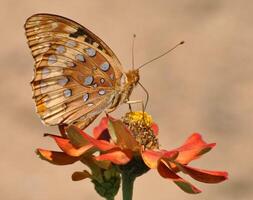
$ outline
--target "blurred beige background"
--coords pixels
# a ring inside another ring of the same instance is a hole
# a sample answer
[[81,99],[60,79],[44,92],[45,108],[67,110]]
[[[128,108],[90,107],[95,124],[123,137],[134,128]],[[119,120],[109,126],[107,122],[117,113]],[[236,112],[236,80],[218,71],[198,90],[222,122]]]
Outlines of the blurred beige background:
[[[163,148],[171,149],[180,145],[191,132],[201,132],[207,141],[217,142],[217,147],[201,159],[192,163],[195,167],[217,170],[227,170],[230,174],[230,180],[219,185],[210,185],[193,182],[204,191],[199,195],[188,195],[179,190],[173,183],[161,178],[154,170],[136,181],[134,199],[159,200],[177,199],[204,200],[253,200],[252,179],[253,159],[252,161],[253,99],[253,58],[252,54],[253,38],[253,4],[251,0],[239,1],[233,0],[183,0],[179,1],[165,0],[140,0],[136,1],[96,0],[61,1],[57,0],[30,1],[1,0],[0,13],[1,26],[0,37],[1,44],[0,53],[1,68],[0,79],[1,100],[0,109],[1,138],[0,187],[0,200],[68,200],[101,199],[93,190],[93,185],[88,181],[72,182],[70,176],[73,171],[83,169],[81,164],[60,167],[51,165],[37,158],[34,151],[37,147],[56,149],[54,143],[48,138],[41,137],[44,132],[54,132],[54,128],[44,127],[36,115],[31,90],[29,83],[33,73],[33,60],[27,45],[23,29],[23,25],[27,17],[38,12],[53,13],[68,17],[84,25],[102,38],[114,50],[127,70],[131,64],[131,41],[133,32],[137,34],[135,58],[138,65],[161,53],[181,40],[185,40],[186,44],[179,48],[169,55],[153,63],[141,71],[141,81],[149,91],[151,96],[148,111],[160,125],[160,142]],[[136,89],[132,99],[139,99],[144,97],[142,90]],[[113,115],[118,118],[126,110],[126,106],[122,106]],[[116,199],[121,200],[121,192]]]

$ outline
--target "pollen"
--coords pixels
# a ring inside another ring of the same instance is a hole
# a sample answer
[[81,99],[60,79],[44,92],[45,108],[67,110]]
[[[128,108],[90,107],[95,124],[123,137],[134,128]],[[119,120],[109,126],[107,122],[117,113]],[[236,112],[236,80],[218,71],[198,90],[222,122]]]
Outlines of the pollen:
[[152,127],[153,121],[151,116],[145,112],[140,111],[138,112],[132,112],[126,113],[124,117],[123,118],[123,122],[130,130],[138,143],[145,149],[158,149],[159,147],[159,145],[158,140],[153,131]]

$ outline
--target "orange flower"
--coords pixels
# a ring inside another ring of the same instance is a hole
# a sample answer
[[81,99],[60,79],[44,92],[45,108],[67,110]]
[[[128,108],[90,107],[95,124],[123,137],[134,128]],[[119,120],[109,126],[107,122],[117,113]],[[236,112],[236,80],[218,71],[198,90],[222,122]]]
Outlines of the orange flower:
[[[38,149],[39,156],[44,159],[52,163],[60,165],[73,163],[79,160],[86,164],[99,166],[105,169],[109,166],[118,166],[122,175],[122,180],[126,176],[132,176],[134,180],[138,176],[142,175],[150,169],[157,169],[158,173],[164,178],[171,180],[185,192],[194,194],[202,192],[190,183],[179,176],[178,173],[182,172],[190,176],[195,180],[206,183],[218,183],[227,179],[228,174],[225,172],[204,170],[187,166],[191,161],[198,158],[212,149],[216,143],[206,143],[202,138],[200,134],[196,133],[192,134],[181,147],[169,151],[160,149],[157,137],[158,133],[158,126],[152,120],[151,116],[142,112],[132,112],[126,114],[122,120],[114,119],[109,116],[103,118],[98,126],[93,129],[93,137],[74,126],[70,126],[66,129],[67,135],[59,136],[46,134],[54,139],[63,152],[58,152]],[[75,174],[79,177],[89,177],[92,175],[86,172],[83,174]]]
[[153,151],[147,150],[142,153],[142,157],[147,166],[151,168],[156,168],[161,176],[164,178],[172,180],[177,185],[183,190],[188,193],[196,194],[201,192],[200,190],[176,174],[179,172],[182,172],[190,176],[194,179],[201,182],[208,183],[218,183],[226,180],[228,176],[227,172],[217,171],[212,171],[189,167],[188,163],[195,159],[199,158],[200,156],[209,151],[215,146],[215,143],[208,144],[204,142],[200,134],[195,133],[190,136],[182,146],[173,150],[169,151],[163,150]]
[[[58,127],[60,128],[61,136],[54,135],[50,134],[45,134],[53,139],[62,151],[54,151],[42,149],[41,148],[37,149],[37,154],[44,160],[56,165],[66,165],[71,164],[77,161],[80,161],[90,168],[90,172],[86,170],[81,171],[77,171],[72,174],[72,181],[79,181],[88,178],[94,183],[95,189],[99,195],[107,199],[112,199],[117,193],[119,189],[120,185],[120,175],[116,167],[112,165],[110,161],[96,161],[94,154],[97,150],[88,140],[84,139],[83,135],[71,128],[67,129],[67,135],[63,127]],[[104,136],[100,133],[100,137]],[[97,137],[94,138],[98,139]]]

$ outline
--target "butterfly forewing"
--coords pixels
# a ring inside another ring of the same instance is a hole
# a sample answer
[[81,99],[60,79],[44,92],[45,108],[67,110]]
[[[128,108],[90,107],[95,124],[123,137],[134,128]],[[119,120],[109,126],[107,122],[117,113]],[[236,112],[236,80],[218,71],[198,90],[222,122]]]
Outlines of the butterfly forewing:
[[120,79],[123,74],[120,62],[110,48],[100,39],[94,34],[84,27],[73,21],[59,16],[46,14],[38,14],[29,18],[26,22],[25,26],[28,43],[35,61],[35,74],[32,83],[33,92],[38,114],[45,123],[49,125],[70,124],[75,123],[82,128],[90,124],[96,117],[101,112],[110,105],[114,96],[116,91],[116,87],[120,85]]

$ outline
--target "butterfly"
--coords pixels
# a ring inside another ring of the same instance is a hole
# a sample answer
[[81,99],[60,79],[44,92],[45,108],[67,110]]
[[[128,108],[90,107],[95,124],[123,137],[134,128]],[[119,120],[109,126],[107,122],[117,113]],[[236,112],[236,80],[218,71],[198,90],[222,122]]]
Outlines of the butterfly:
[[32,55],[35,61],[34,68],[34,77],[31,84],[37,112],[43,122],[47,125],[68,125],[73,124],[82,129],[86,128],[91,123],[92,123],[101,112],[105,111],[109,113],[115,110],[120,104],[128,102],[134,87],[138,84],[147,92],[140,83],[139,69],[153,61],[163,56],[184,42],[179,43],[174,47],[163,54],[145,63],[136,69],[133,68],[127,72],[124,72],[122,65],[117,57],[109,47],[97,36],[89,30],[76,22],[61,16],[50,14],[35,14],[27,19],[24,26],[25,32]]
[[89,30],[81,25],[71,20],[64,17],[50,14],[36,14],[27,19],[24,26],[27,39],[33,57],[35,61],[34,68],[34,77],[31,84],[37,112],[43,122],[48,125],[74,124],[82,129],[86,127],[103,111],[111,112],[116,109],[118,105],[128,101],[133,89],[137,84],[139,80],[139,69],[131,70],[125,73],[119,60],[110,48],[97,36]]

